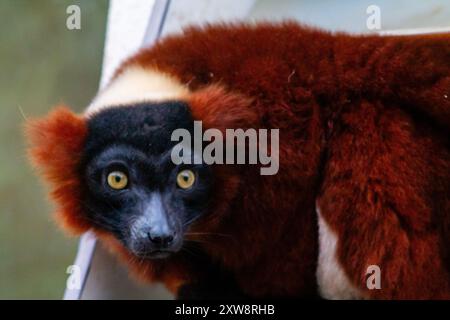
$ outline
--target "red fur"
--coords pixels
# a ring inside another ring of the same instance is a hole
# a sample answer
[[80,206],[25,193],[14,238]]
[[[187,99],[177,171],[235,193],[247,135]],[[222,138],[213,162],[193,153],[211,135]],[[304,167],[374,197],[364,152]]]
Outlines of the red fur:
[[[188,99],[195,118],[203,120],[207,127],[230,128],[237,127],[280,128],[280,170],[276,176],[260,176],[257,166],[215,166],[219,182],[209,218],[194,226],[192,230],[228,235],[230,237],[212,237],[203,245],[206,251],[235,275],[244,291],[252,296],[301,296],[314,294],[317,253],[317,227],[315,203],[317,197],[324,218],[339,238],[337,258],[353,284],[371,298],[448,298],[450,293],[450,259],[448,246],[450,233],[450,163],[448,135],[450,120],[450,34],[393,37],[336,35],[288,23],[280,25],[228,25],[187,29],[182,36],[168,37],[153,47],[142,51],[125,63],[118,73],[132,65],[154,68],[171,75],[188,86],[193,93]],[[175,290],[179,285],[201,276],[202,270],[190,264],[188,259],[174,257],[164,261],[139,263],[110,237],[98,234],[130,264],[135,273],[148,280],[162,279]],[[66,188],[66,177],[74,170],[60,171],[64,165],[53,159],[54,149],[65,149],[76,130],[65,130],[63,136],[57,138],[53,122],[48,120],[53,143],[38,142],[40,152],[48,156],[38,156],[40,166],[50,166],[47,176],[57,188]],[[86,227],[77,208],[76,182],[71,182],[73,196],[56,197],[73,227],[80,230]],[[369,291],[365,287],[365,270],[370,263],[380,265],[382,273],[382,290]],[[69,162],[67,166],[76,165],[76,158],[64,156]],[[77,181],[74,174],[69,180]]]
[[223,88],[217,85],[211,85],[190,95],[188,100],[194,119],[202,120],[202,125],[206,128],[213,128],[221,130],[224,135],[226,128],[253,128],[258,125],[258,117],[254,110],[251,109],[252,100],[247,97],[237,94],[229,93]]
[[[319,203],[324,217],[339,236],[338,258],[355,285],[369,297],[388,299],[450,299],[450,273],[448,261],[449,247],[449,229],[450,153],[444,139],[427,125],[420,124],[404,111],[392,105],[362,101],[343,114],[340,132],[332,137],[330,145],[330,157],[325,172],[325,178]],[[382,290],[366,290],[366,272],[369,265],[380,265]]]
[[57,205],[55,217],[60,224],[67,230],[75,234],[80,234],[88,230],[90,225],[84,217],[80,202],[82,189],[78,167],[82,154],[87,131],[86,120],[82,117],[78,116],[73,113],[66,107],[60,106],[50,113],[46,118],[29,121],[26,125],[26,132],[30,145],[29,154],[33,163],[50,187],[50,194],[52,199]]

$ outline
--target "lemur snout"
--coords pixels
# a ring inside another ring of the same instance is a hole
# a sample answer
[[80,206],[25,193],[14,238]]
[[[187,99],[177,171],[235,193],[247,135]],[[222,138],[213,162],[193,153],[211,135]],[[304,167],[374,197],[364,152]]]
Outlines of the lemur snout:
[[154,245],[159,247],[162,248],[166,248],[170,246],[174,239],[174,233],[173,233],[148,232],[147,235],[149,239]]

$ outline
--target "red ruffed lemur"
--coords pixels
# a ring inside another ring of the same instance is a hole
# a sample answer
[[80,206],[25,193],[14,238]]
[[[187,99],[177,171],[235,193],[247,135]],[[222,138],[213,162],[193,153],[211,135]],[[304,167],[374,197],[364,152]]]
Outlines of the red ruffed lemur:
[[[51,187],[51,196],[57,207],[56,217],[66,229],[76,234],[91,230],[127,263],[134,274],[146,281],[161,281],[181,297],[301,297],[395,299],[450,299],[450,34],[391,36],[333,34],[288,22],[283,24],[220,25],[186,29],[181,35],[167,37],[124,62],[106,88],[100,92],[83,115],[76,115],[65,107],[59,107],[44,118],[31,121],[27,129],[32,160]],[[204,128],[254,128],[279,129],[279,172],[274,175],[259,175],[260,165],[217,164],[175,165],[168,156],[175,143],[169,138],[175,128],[192,129],[193,120],[201,120]],[[367,287],[368,267],[379,266],[380,286],[375,289]]]

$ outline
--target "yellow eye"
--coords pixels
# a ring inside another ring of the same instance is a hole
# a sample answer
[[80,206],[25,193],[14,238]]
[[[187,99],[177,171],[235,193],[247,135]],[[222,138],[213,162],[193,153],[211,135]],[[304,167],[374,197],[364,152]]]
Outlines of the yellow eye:
[[177,176],[177,184],[180,188],[185,189],[191,188],[195,181],[195,175],[193,171],[189,170],[183,170],[179,172]]
[[120,171],[113,171],[108,174],[107,179],[108,185],[112,188],[116,190],[120,190],[125,188],[128,184],[128,178],[126,174]]

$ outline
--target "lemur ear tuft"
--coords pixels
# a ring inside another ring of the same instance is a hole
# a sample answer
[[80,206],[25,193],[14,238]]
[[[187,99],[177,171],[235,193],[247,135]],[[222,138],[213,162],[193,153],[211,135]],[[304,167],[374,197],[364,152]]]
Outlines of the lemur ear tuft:
[[254,128],[258,122],[258,116],[254,108],[248,107],[253,103],[252,99],[237,93],[228,92],[222,87],[218,85],[210,85],[191,94],[189,98],[189,103],[194,120],[202,120],[204,128],[215,128],[224,132],[226,128],[233,129],[240,128],[244,129],[249,128]]
[[26,136],[29,143],[28,152],[31,162],[51,188],[51,198],[57,204],[56,219],[68,231],[76,235],[88,230],[89,226],[83,215],[80,205],[80,200],[82,189],[79,167],[87,133],[87,124],[84,118],[75,114],[66,107],[60,106],[43,118],[28,120],[25,126]]

